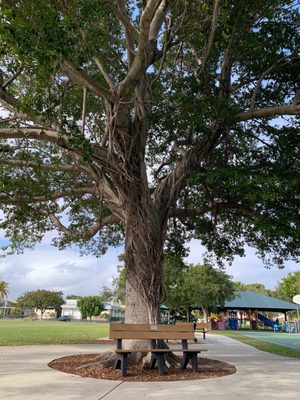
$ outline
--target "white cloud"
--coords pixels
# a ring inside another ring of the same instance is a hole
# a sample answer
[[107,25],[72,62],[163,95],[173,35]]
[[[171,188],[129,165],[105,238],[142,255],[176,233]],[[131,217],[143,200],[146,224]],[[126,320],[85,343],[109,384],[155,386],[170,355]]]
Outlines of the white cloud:
[[[293,262],[287,262],[284,269],[280,269],[275,266],[269,269],[265,267],[261,260],[257,257],[253,248],[246,247],[246,257],[236,257],[232,265],[226,267],[226,272],[233,277],[233,281],[239,281],[245,283],[260,283],[264,284],[266,288],[274,289],[278,282],[290,272],[294,272],[300,270],[299,265]],[[187,245],[190,249],[190,253],[186,260],[189,263],[200,263],[202,262],[205,249],[197,240],[193,240]]]
[[[79,256],[78,249],[70,249],[61,251],[49,245],[51,235],[49,235],[44,242],[33,251],[26,250],[23,254],[10,256],[0,260],[0,279],[9,283],[9,298],[14,299],[26,291],[41,289],[62,291],[65,296],[70,294],[85,295],[97,295],[103,286],[111,286],[113,277],[117,275],[118,255],[122,253],[123,248],[112,248],[102,257],[98,259],[92,256]],[[254,249],[246,248],[246,257],[242,258],[237,257],[232,266],[227,266],[227,273],[233,276],[233,280],[248,283],[263,283],[268,289],[273,289],[281,278],[285,277],[288,273],[298,271],[299,267],[294,263],[288,263],[284,269],[280,270],[276,267],[267,270],[262,263],[256,256]],[[194,239],[187,245],[190,249],[190,254],[186,261],[190,263],[201,263],[205,249]]]
[[26,251],[21,255],[14,255],[0,260],[0,280],[8,281],[10,292],[9,296],[12,300],[26,291],[41,289],[54,290],[62,291],[66,295],[70,294],[85,295],[97,295],[104,285],[111,286],[113,277],[117,275],[116,268],[118,261],[117,256],[121,253],[121,249],[110,249],[106,255],[99,259],[92,256],[82,256],[81,258],[76,250],[67,250],[61,251],[49,246],[42,245],[37,247],[34,251]]

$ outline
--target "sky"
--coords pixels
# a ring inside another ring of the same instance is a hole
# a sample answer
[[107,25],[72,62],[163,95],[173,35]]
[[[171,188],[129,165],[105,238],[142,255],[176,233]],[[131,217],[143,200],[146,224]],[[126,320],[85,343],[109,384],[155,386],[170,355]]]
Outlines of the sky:
[[[112,286],[113,277],[117,276],[118,255],[122,254],[123,248],[110,248],[105,256],[98,258],[91,256],[80,256],[78,249],[73,248],[60,251],[56,248],[50,245],[52,235],[48,234],[41,244],[37,245],[34,250],[25,250],[23,254],[9,256],[0,259],[0,279],[9,283],[9,299],[13,300],[26,291],[41,289],[60,291],[66,296],[71,294],[82,295],[98,295],[103,286]],[[227,273],[231,275],[234,281],[240,281],[244,283],[261,283],[270,289],[274,289],[279,280],[286,276],[290,272],[294,272],[300,269],[299,265],[288,262],[284,270],[280,270],[276,267],[267,270],[262,263],[256,256],[254,249],[248,248],[246,252],[246,257],[236,259],[231,267],[227,267]],[[190,253],[185,262],[192,263],[201,263],[204,249],[197,240],[193,240],[188,245]],[[0,231],[0,245],[3,239]]]

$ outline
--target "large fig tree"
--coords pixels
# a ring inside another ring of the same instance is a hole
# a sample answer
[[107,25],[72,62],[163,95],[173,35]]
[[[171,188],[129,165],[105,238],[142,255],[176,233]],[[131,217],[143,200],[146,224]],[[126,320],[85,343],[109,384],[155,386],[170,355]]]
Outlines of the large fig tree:
[[60,232],[54,242],[60,249],[74,243],[84,251],[100,255],[109,246],[119,244],[124,240],[127,287],[126,319],[130,322],[157,321],[161,290],[163,249],[177,253],[184,252],[184,243],[192,237],[197,238],[220,260],[230,260],[235,254],[242,255],[245,244],[255,247],[262,257],[281,265],[286,258],[298,258],[299,252],[299,8],[296,1],[258,0],[39,0],[3,0],[1,9],[0,52],[0,88],[1,114],[0,143],[1,185],[0,189],[1,225],[10,241],[9,251],[19,251],[41,240],[45,232],[56,229]]

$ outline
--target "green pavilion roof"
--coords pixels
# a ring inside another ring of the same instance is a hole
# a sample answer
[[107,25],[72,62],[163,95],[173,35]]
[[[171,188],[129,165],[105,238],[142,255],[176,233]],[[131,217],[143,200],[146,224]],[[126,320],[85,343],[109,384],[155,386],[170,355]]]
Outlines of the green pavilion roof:
[[225,302],[224,307],[220,307],[223,309],[236,309],[240,310],[247,309],[257,310],[274,311],[279,311],[284,312],[286,311],[297,310],[297,304],[292,303],[268,296],[263,295],[255,292],[236,292],[236,296],[233,300]]
[[162,304],[161,306],[160,304],[160,309],[163,310],[169,310],[169,309],[166,305]]

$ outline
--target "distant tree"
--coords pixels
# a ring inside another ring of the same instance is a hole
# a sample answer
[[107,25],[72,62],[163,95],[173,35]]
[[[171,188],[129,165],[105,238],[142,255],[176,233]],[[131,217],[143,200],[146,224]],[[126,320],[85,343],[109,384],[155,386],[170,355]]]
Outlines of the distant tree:
[[59,313],[62,304],[64,304],[64,299],[62,298],[63,292],[50,291],[43,289],[39,290],[26,292],[17,299],[17,307],[21,309],[30,308],[34,308],[40,310],[41,314],[41,319],[43,318],[44,312],[48,309],[54,308]]
[[99,296],[87,296],[80,298],[78,302],[78,306],[80,310],[83,317],[84,318],[89,318],[91,322],[92,315],[93,316],[99,316],[104,309],[103,304],[102,304]]
[[234,298],[234,286],[230,276],[220,269],[216,269],[212,266],[207,264],[202,265],[191,265],[186,273],[185,273],[182,286],[182,290],[184,294],[185,301],[189,300],[189,305],[197,305],[201,306],[204,316],[204,318],[207,322],[209,308],[213,308],[217,306],[222,306],[226,300],[230,300]]
[[113,296],[114,298],[114,293],[112,289],[106,286],[103,286],[101,290],[99,295],[100,299],[100,301],[109,301]]
[[126,255],[122,254],[118,256],[118,259],[120,263],[117,267],[118,274],[117,276],[113,278],[113,282],[114,294],[115,298],[123,304],[125,304],[126,290],[126,276],[124,260],[125,262],[125,256]]
[[66,296],[66,300],[67,299],[73,300],[71,299],[75,300],[79,299],[83,296],[75,295],[71,295],[73,294]]
[[0,300],[3,301],[5,297],[7,297],[9,292],[9,288],[8,290],[9,285],[8,283],[4,281],[0,281]]
[[124,265],[120,265],[117,267],[118,271],[118,276],[113,279],[114,294],[115,298],[123,304],[125,304],[126,290],[126,282],[125,267]]
[[300,271],[296,271],[298,272],[290,273],[284,278],[282,278],[278,285],[276,289],[278,296],[284,299],[291,301],[294,296],[300,294]]
[[171,309],[175,309],[177,310],[188,307],[190,304],[189,300],[186,295],[185,291],[182,290],[183,283],[185,274],[189,267],[188,265],[183,262],[182,257],[172,254],[165,254],[164,258],[163,267],[163,279],[162,298],[162,302],[167,304]]
[[237,291],[247,291],[246,287],[247,285],[241,282],[237,281],[235,281],[234,283],[233,281],[234,290]]
[[263,284],[259,283],[243,284],[245,283],[239,282],[233,282],[235,292],[236,291],[247,291],[254,292],[269,296],[274,296],[275,292],[271,290],[266,288]]

